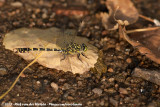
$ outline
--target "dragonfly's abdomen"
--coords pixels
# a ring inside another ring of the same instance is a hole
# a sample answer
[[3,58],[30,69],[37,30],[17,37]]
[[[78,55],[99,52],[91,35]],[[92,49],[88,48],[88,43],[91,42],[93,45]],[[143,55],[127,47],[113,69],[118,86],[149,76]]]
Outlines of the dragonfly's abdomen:
[[17,53],[24,53],[32,51],[58,51],[64,54],[70,54],[79,53],[83,52],[87,50],[87,46],[84,44],[80,45],[75,43],[71,43],[68,47],[59,49],[53,48],[54,49],[50,48],[16,48],[15,51]]
[[15,51],[17,53],[25,53],[31,51],[61,51],[59,49],[53,48],[55,49],[49,48],[16,48]]

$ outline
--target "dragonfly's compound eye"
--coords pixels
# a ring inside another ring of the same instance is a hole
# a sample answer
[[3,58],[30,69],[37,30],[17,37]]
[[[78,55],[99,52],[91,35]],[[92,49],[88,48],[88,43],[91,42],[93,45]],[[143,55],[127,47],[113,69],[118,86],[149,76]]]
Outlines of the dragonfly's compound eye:
[[87,47],[83,42],[82,44],[82,49],[83,51],[87,51]]

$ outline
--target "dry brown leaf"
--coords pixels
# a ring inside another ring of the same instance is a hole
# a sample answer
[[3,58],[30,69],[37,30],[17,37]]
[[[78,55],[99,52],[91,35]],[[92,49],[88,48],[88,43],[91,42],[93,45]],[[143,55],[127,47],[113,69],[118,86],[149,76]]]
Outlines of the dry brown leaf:
[[115,22],[115,18],[116,20],[120,20],[126,23],[124,24],[127,25],[134,23],[138,20],[139,15],[137,10],[134,6],[132,2],[129,0],[107,0],[106,3],[106,5],[109,10],[109,14],[105,13],[101,13],[102,20],[103,26],[106,28],[104,29],[113,30],[118,29],[118,25],[116,21]]
[[126,33],[125,26],[121,25],[119,25],[119,30],[120,36],[123,36],[125,40],[126,40],[133,46],[137,48],[139,49],[137,50],[141,51],[139,52],[145,55],[152,60],[159,64],[160,64],[160,28],[155,30],[150,31],[146,31],[142,32],[134,33],[129,37]]
[[[42,55],[38,58],[37,62],[46,67],[51,68],[55,68],[59,70],[67,71],[71,71],[74,73],[78,73],[82,74],[83,72],[87,71],[92,67],[94,67],[94,65],[97,61],[98,56],[97,52],[98,52],[97,48],[88,43],[89,40],[83,37],[81,37],[75,36],[75,38],[74,42],[78,44],[80,44],[84,43],[87,45],[88,49],[85,53],[85,55],[89,58],[85,58],[85,57],[81,55],[80,58],[83,61],[81,61],[77,58],[77,54],[69,55],[68,54],[64,60],[60,60],[64,57],[61,52],[48,51],[44,51]],[[3,44],[5,47],[5,48],[10,50],[13,51],[13,49],[18,48],[45,48],[43,47],[49,48],[56,48],[60,49],[60,46],[56,43],[59,38],[62,38],[63,34],[60,29],[56,28],[52,27],[54,28],[44,29],[46,30],[40,29],[35,29],[37,28],[32,29],[22,28],[12,31],[6,34],[4,39]],[[39,51],[31,51],[28,53],[17,53],[18,55],[22,57],[26,60],[32,60],[41,52]],[[75,30],[74,30],[69,29],[64,31],[64,34],[67,33],[75,34]]]

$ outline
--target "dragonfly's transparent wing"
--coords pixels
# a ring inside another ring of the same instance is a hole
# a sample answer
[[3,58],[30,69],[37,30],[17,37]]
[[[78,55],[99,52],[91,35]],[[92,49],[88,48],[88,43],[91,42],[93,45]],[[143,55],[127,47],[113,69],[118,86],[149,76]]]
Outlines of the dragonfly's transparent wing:
[[[58,34],[60,34],[58,38],[57,39],[57,45],[61,47],[61,48],[65,48],[70,44],[74,42],[75,37],[77,34],[75,33],[78,33],[74,30],[68,29],[66,30],[64,32],[64,30],[60,33]],[[59,68],[65,71],[72,71],[71,64],[70,59],[69,61],[69,56],[61,53],[61,62],[60,60],[61,68]],[[65,55],[65,60],[64,58]]]
[[68,44],[73,43],[76,35],[77,35],[77,32],[74,30],[69,29],[64,32],[64,33],[67,43]]
[[74,42],[75,37],[77,34],[77,32],[76,31],[71,29],[66,29],[68,30],[63,31],[65,30],[61,30],[61,32],[59,32],[59,35],[57,39],[56,43],[59,47],[63,48],[67,47],[70,43]]

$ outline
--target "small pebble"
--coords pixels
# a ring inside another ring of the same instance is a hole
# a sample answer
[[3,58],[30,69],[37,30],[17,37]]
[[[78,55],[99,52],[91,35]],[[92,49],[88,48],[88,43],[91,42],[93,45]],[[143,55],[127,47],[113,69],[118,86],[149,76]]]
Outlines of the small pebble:
[[36,17],[36,16],[37,15],[33,14],[31,15],[34,20]]
[[109,100],[111,104],[115,107],[118,107],[118,101],[114,100],[116,99],[110,98]]
[[17,7],[22,7],[23,4],[20,2],[14,2],[10,4],[12,5],[10,6]]
[[68,92],[65,92],[63,95],[64,98],[67,98],[68,96]]
[[43,66],[41,66],[39,67],[37,68],[41,70],[43,69]]
[[39,81],[36,82],[38,86],[39,85],[42,83]]
[[122,94],[128,94],[128,91],[127,90],[123,88],[119,88],[119,92]]
[[46,13],[43,13],[42,16],[43,19],[46,19],[48,17]]
[[112,88],[108,88],[110,89],[104,89],[105,92],[111,93],[115,93],[117,91]]
[[82,81],[78,81],[78,86],[82,86],[83,84],[83,82]]
[[7,72],[6,68],[0,68],[0,76],[6,75],[7,73]]
[[100,106],[104,106],[105,102],[103,99],[100,103]]
[[95,29],[100,29],[100,27],[98,26],[94,26]]
[[67,80],[65,79],[59,79],[59,82],[65,82]]
[[16,95],[19,96],[19,94]]
[[63,90],[66,90],[70,88],[70,84],[66,83],[63,85]]
[[126,61],[129,65],[132,61],[131,58],[127,58]]
[[36,14],[40,13],[41,11],[38,7],[35,11]]
[[108,72],[113,72],[113,70],[114,69],[110,68],[109,67]]
[[58,85],[56,83],[52,82],[51,85],[52,89],[53,87],[55,91],[58,91]]
[[50,18],[54,18],[56,14],[53,12],[50,17]]
[[125,97],[124,100],[125,103],[129,103],[129,102],[131,98],[129,97]]
[[112,78],[107,79],[110,81],[108,82],[112,82],[116,79]]
[[21,23],[19,22],[15,21],[17,22],[13,22],[14,27],[15,26],[17,26]]
[[101,95],[102,94],[102,90],[98,88],[94,88],[92,91],[96,94]]
[[115,84],[115,88],[117,89],[119,85],[117,84]]
[[106,80],[106,78],[104,76],[101,80],[101,82],[105,82]]
[[116,44],[116,49],[117,51],[121,51],[121,47],[120,44]]
[[108,34],[108,32],[109,31],[105,30],[101,32],[103,33],[102,34],[103,36]]
[[71,96],[68,96],[67,99],[69,100],[73,100],[75,99]]
[[48,84],[48,80],[45,79],[44,82],[44,84]]

